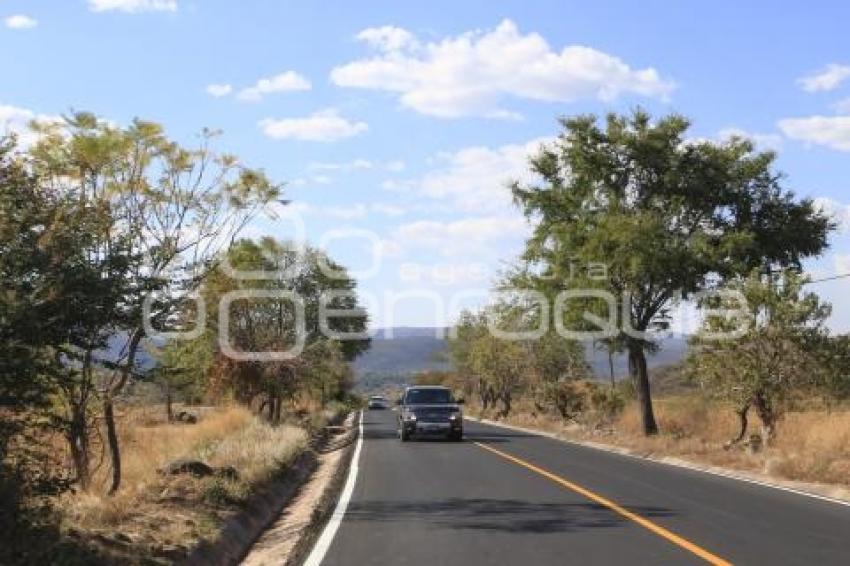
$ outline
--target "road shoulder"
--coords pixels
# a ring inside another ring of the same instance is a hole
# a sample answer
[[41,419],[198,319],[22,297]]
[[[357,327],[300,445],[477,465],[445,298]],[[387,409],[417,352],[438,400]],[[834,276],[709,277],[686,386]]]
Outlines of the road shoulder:
[[342,440],[338,449],[332,449],[319,456],[316,470],[278,517],[259,537],[241,563],[248,566],[285,565],[299,564],[314,543],[331,512],[339,495],[351,461],[355,446],[354,440],[360,434],[353,418],[358,414],[353,412],[344,426],[350,430],[347,438]]
[[643,454],[627,448],[596,442],[566,438],[555,433],[465,415],[466,420],[551,439],[556,441],[611,453],[626,457],[695,471],[793,493],[850,507],[850,490],[839,486],[777,479],[767,475],[713,466],[679,458]]

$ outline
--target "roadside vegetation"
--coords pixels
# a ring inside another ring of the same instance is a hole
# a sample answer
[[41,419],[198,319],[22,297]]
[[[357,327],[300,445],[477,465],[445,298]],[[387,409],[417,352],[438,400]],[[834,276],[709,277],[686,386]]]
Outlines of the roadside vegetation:
[[[121,421],[123,432],[121,440],[125,450],[125,488],[111,497],[96,489],[80,494],[69,493],[59,499],[64,521],[75,535],[102,554],[104,560],[133,561],[139,555],[168,562],[182,556],[201,539],[213,537],[222,521],[240,505],[255,490],[284,471],[307,446],[307,431],[296,423],[274,426],[242,407],[233,406],[204,410],[195,426],[169,423],[161,411],[154,412],[148,407],[129,408]],[[170,464],[183,459],[207,463],[216,473],[200,477],[193,474],[167,475],[160,472]],[[93,479],[95,486],[103,479],[95,475]]]
[[[685,455],[750,469],[755,467],[790,478],[848,484],[848,399],[850,392],[847,337],[831,335],[825,323],[831,309],[813,293],[802,273],[802,260],[822,254],[835,224],[807,199],[799,199],[783,185],[783,175],[774,169],[774,153],[757,151],[751,142],[737,137],[722,143],[689,140],[687,119],[675,115],[654,119],[638,110],[628,116],[611,115],[601,121],[590,115],[562,119],[559,137],[530,160],[538,183],[512,186],[515,201],[535,227],[524,253],[499,284],[500,300],[482,310],[463,314],[448,345],[456,372],[423,374],[418,380],[449,384],[470,401],[475,413],[665,454]],[[692,336],[688,363],[663,379],[681,392],[657,398],[647,362],[670,327],[673,309],[685,300],[701,309],[701,328]],[[628,354],[629,379],[610,386],[590,380],[579,340],[593,340],[603,351]],[[536,337],[523,337],[521,333],[542,328]],[[531,298],[522,290],[535,290],[538,298]],[[557,301],[566,292],[570,300]]]
[[[159,124],[138,120],[123,128],[86,113],[75,113],[60,123],[33,123],[35,143],[22,148],[14,137],[0,138],[0,382],[0,563],[111,562],[177,559],[202,538],[209,536],[254,490],[282,471],[306,448],[309,437],[352,402],[350,360],[370,345],[368,340],[334,341],[319,332],[320,294],[328,289],[339,292],[324,306],[329,309],[357,309],[356,285],[340,264],[309,246],[302,254],[286,241],[241,239],[241,232],[253,219],[289,202],[280,200],[282,187],[233,156],[212,151],[215,132],[203,131],[198,148],[187,148],[168,138]],[[286,351],[298,343],[293,302],[261,293],[298,294],[305,308],[303,347],[291,356],[268,362],[235,359],[219,339],[218,308],[229,291],[248,292],[230,305],[229,347],[236,352]],[[365,329],[366,313],[354,310],[354,316],[329,320],[332,330],[356,332]],[[150,335],[146,322],[160,333],[194,331],[190,340]],[[242,278],[238,271],[260,273],[262,277]]]

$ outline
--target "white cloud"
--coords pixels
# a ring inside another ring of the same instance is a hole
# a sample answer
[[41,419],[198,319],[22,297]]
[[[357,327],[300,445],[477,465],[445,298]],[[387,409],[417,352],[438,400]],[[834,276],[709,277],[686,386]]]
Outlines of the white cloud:
[[514,240],[518,234],[528,233],[528,225],[520,215],[508,216],[473,217],[447,222],[422,220],[402,225],[395,230],[393,239],[401,246],[426,248],[437,252],[444,256],[454,256],[466,254],[478,254],[503,252],[499,245],[509,238]]
[[400,257],[403,251],[401,245],[396,241],[388,239],[383,239],[379,241],[378,251],[382,257],[391,258]]
[[839,231],[846,233],[850,232],[850,205],[842,203],[830,198],[824,197],[818,197],[814,199],[814,206],[820,211],[831,217],[838,225]]
[[850,151],[850,115],[842,116],[817,116],[783,119],[778,122],[779,129],[789,138],[842,151]]
[[402,207],[390,204],[384,203],[374,203],[371,207],[372,211],[388,216],[396,217],[406,214],[406,209]]
[[348,206],[316,206],[300,201],[291,205],[295,211],[301,214],[327,218],[346,220],[356,220],[363,219],[372,214],[379,214],[387,216],[396,217],[406,214],[406,209],[394,205],[383,203],[373,203],[368,205],[361,203]]
[[281,92],[302,91],[310,90],[312,86],[310,81],[298,73],[290,70],[273,76],[259,79],[253,86],[242,89],[237,96],[240,100],[249,101],[257,101],[262,99],[264,95]]
[[472,115],[514,119],[520,115],[501,106],[503,100],[510,97],[552,102],[563,102],[592,98],[611,100],[622,94],[634,94],[665,99],[675,87],[672,81],[662,78],[654,68],[633,69],[619,58],[585,46],[572,45],[555,52],[543,37],[535,33],[522,35],[512,21],[504,20],[494,30],[469,32],[437,42],[421,44],[406,30],[390,27],[366,29],[357,35],[377,52],[373,57],[354,61],[332,69],[331,79],[336,85],[397,92],[402,105],[425,114],[449,118]]
[[446,166],[426,174],[418,183],[420,192],[425,196],[437,199],[447,199],[456,207],[467,210],[489,210],[510,207],[512,198],[507,185],[511,180],[530,181],[532,176],[528,162],[529,156],[537,152],[542,145],[550,141],[550,138],[539,138],[520,144],[509,144],[494,149],[482,146],[464,148],[452,154],[446,154],[440,157],[440,161],[446,162]]
[[837,113],[841,114],[850,115],[850,98],[845,98],[833,104],[832,107]]
[[401,193],[408,192],[415,188],[418,183],[412,179],[388,179],[381,182],[380,187],[384,190],[390,192],[396,192]]
[[468,263],[444,262],[429,264],[424,264],[416,262],[408,262],[399,266],[399,279],[407,283],[426,283],[430,285],[447,286],[462,284],[486,285],[492,278],[491,268],[487,263],[479,262]]
[[30,130],[29,125],[30,121],[36,121],[44,123],[62,123],[63,120],[61,116],[38,114],[28,109],[8,105],[0,104],[0,134],[13,133],[17,135],[18,145],[21,147],[26,147],[34,143],[38,140],[39,135]]
[[777,134],[754,133],[733,127],[720,129],[717,136],[720,141],[725,141],[735,137],[745,138],[750,140],[757,146],[764,149],[777,150],[781,149],[783,140],[781,136]]
[[331,108],[316,112],[306,117],[300,118],[269,119],[262,120],[259,124],[265,134],[271,138],[280,139],[293,139],[305,141],[330,142],[358,135],[368,130],[368,125],[361,121],[352,122],[341,116],[336,109]]
[[312,171],[336,171],[347,172],[355,170],[372,170],[376,165],[371,161],[364,159],[355,159],[348,162],[312,162],[308,164],[307,168]]
[[835,275],[850,274],[850,255],[844,254],[834,254],[833,258]]
[[9,16],[4,19],[4,23],[7,28],[14,29],[27,29],[36,27],[38,24],[37,20],[29,16],[21,14],[17,14]]
[[346,162],[312,162],[308,164],[307,169],[313,171],[333,171],[344,172],[374,170],[380,169],[392,172],[398,172],[403,171],[405,167],[405,163],[399,160],[384,162],[379,162],[361,158],[357,158]]
[[177,0],[88,0],[89,10],[95,12],[118,11],[132,13],[162,11],[175,12],[178,8],[178,4]]
[[208,94],[212,96],[217,98],[226,96],[231,93],[233,89],[231,84],[210,84],[205,89]]
[[363,203],[350,206],[331,206],[322,208],[318,212],[322,215],[333,218],[345,220],[364,219],[368,214],[368,209]]
[[831,91],[838,87],[844,81],[850,77],[850,65],[841,65],[832,63],[828,65],[820,71],[814,74],[798,79],[798,83],[805,92],[812,92]]
[[363,30],[357,34],[356,39],[363,41],[367,43],[376,49],[389,52],[396,51],[409,47],[416,47],[418,44],[413,34],[408,31],[398,27],[392,26],[383,26],[376,28],[368,28]]

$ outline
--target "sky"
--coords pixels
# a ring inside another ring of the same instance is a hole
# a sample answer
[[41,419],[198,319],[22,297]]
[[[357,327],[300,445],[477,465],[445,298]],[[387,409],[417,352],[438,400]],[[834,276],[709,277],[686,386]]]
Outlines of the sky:
[[[293,202],[284,216],[259,218],[246,229],[249,236],[294,237],[301,219],[308,241],[325,248],[356,275],[374,326],[438,326],[450,324],[460,309],[482,303],[495,278],[519,255],[530,228],[510,200],[507,181],[529,179],[527,157],[558,132],[557,116],[586,113],[626,112],[640,105],[657,116],[675,111],[692,119],[692,138],[721,140],[734,134],[750,136],[760,148],[774,150],[787,187],[802,197],[813,197],[842,224],[828,251],[805,266],[815,279],[850,272],[850,37],[846,34],[850,3],[705,2],[439,1],[422,2],[352,1],[0,0],[0,130],[21,130],[31,118],[84,109],[121,124],[138,117],[160,122],[174,139],[193,145],[204,127],[223,130],[215,148],[238,155],[244,164],[263,168]],[[834,305],[831,327],[850,332],[850,278],[810,286]]]

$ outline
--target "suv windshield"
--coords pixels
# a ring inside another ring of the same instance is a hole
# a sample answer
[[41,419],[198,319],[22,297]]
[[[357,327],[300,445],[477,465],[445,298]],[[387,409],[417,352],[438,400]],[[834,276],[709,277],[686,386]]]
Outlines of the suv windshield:
[[405,399],[405,404],[447,404],[453,402],[450,391],[445,389],[412,389],[407,392]]

